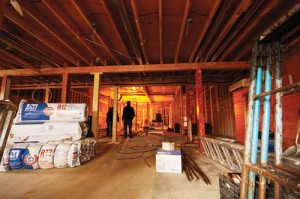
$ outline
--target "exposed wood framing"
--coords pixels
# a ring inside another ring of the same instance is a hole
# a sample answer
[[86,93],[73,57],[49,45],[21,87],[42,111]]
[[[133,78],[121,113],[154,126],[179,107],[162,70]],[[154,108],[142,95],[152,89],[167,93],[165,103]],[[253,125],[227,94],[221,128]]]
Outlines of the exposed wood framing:
[[108,66],[94,67],[96,66],[86,67],[76,67],[54,68],[46,68],[40,69],[40,74],[35,73],[33,70],[27,69],[22,69],[4,70],[0,71],[0,77],[5,75],[20,76],[25,76],[48,75],[57,75],[67,73],[74,74],[78,74],[103,73],[125,73],[142,72],[149,71],[147,72],[164,71],[180,71],[201,69],[202,70],[219,70],[242,69],[250,69],[250,62],[241,61],[239,62],[212,62],[190,63],[164,64],[137,65]]
[[29,26],[24,20],[14,13],[10,12],[5,12],[5,16],[14,23],[19,25],[22,29],[32,36],[45,45],[49,48],[58,53],[71,63],[75,65],[78,65],[78,61],[68,54],[61,48],[55,44],[42,38],[42,36],[34,29],[30,28],[30,24]]
[[117,114],[118,108],[118,88],[116,85],[114,88],[114,92],[113,107],[114,107],[113,110],[113,116],[112,133],[112,143],[116,144],[117,142],[117,118],[118,112]]
[[[218,50],[214,55],[211,61],[216,60],[222,53],[222,57],[226,57],[224,55],[228,49],[224,50],[228,45],[233,46],[232,43],[230,44],[231,41],[236,38],[237,34],[239,34],[241,31],[245,26],[257,10],[264,2],[265,1],[253,1],[253,3],[251,3],[255,5],[251,5],[250,8],[245,14],[242,20],[240,20],[238,24],[235,27],[234,31],[232,32],[231,32],[230,36],[226,38],[226,41],[222,43]],[[260,22],[261,18],[262,17],[255,17],[255,19],[259,19]],[[254,24],[256,27],[257,23],[255,23],[251,22],[250,24]],[[278,3],[278,1],[271,1],[274,2]],[[241,32],[246,32],[246,30],[244,30]],[[238,38],[242,38],[240,36],[240,34]],[[239,42],[241,41],[243,40],[239,40]],[[261,14],[261,12],[258,13]],[[249,34],[249,32],[246,33]],[[249,28],[249,25],[248,26]]]
[[221,3],[221,0],[217,0],[214,4],[212,8],[211,9],[211,13],[210,11],[209,16],[206,22],[202,32],[200,36],[197,41],[196,45],[189,59],[189,62],[193,62],[193,59],[199,47],[202,42],[207,31],[216,13]]
[[117,7],[118,11],[120,15],[125,29],[128,35],[130,42],[139,64],[141,65],[143,64],[143,60],[140,53],[137,42],[134,36],[134,35],[130,22],[128,18],[124,4],[122,0],[114,0],[115,4]]
[[33,66],[29,63],[22,59],[12,53],[8,51],[6,51],[1,48],[0,51],[0,52],[4,54],[10,58],[18,62],[26,68],[31,70],[35,72],[36,73],[40,73],[39,69],[37,69],[37,68]]
[[174,63],[178,63],[178,59],[179,53],[182,43],[184,33],[186,26],[187,17],[188,17],[191,4],[191,1],[190,0],[186,0],[186,3],[185,10],[181,26],[180,34],[177,45],[175,56]]
[[94,73],[94,82],[93,93],[92,110],[92,131],[96,140],[97,140],[99,136],[98,137],[99,130],[99,128],[100,130],[98,121],[99,115],[99,105],[100,95],[99,97],[100,89],[100,73]]
[[61,103],[67,103],[69,99],[68,100],[69,96],[68,98],[68,93],[70,90],[70,82],[69,78],[68,73],[64,73],[63,75],[62,82],[61,97]]
[[132,65],[134,65],[134,62],[131,57],[128,50],[125,45],[123,38],[122,39],[121,34],[113,17],[111,12],[108,8],[107,4],[105,0],[101,0],[101,4],[103,7],[105,11],[108,16],[108,17],[111,22],[113,28],[117,35],[120,40],[122,47],[125,49],[126,55]]
[[[49,1],[43,0],[43,2],[56,18],[58,18],[60,22],[64,24],[64,25],[78,40],[85,49],[96,58],[99,58],[101,63],[104,65],[105,64],[104,59],[101,55],[95,53],[95,49],[94,51],[87,43],[87,41],[82,38],[79,34],[80,31],[79,31],[77,27],[71,19],[70,21],[70,19],[61,8],[55,1]],[[91,61],[87,62],[91,65],[92,63]]]
[[0,26],[1,28],[4,16],[4,12],[6,8],[8,1],[9,0],[4,0],[0,1]]
[[0,100],[4,100],[9,99],[10,90],[11,84],[11,80],[8,76],[4,76],[3,78],[2,76],[2,80],[0,94]]
[[131,0],[131,3],[134,15],[135,21],[137,28],[140,41],[140,42],[142,49],[144,57],[145,63],[148,64],[149,64],[148,54],[146,50],[145,41],[145,39],[144,39],[142,30],[139,18],[137,9],[136,2],[135,0]]
[[55,38],[68,49],[86,63],[89,64],[89,60],[88,60],[83,56],[82,56],[80,52],[76,51],[76,47],[75,47],[71,44],[63,40],[58,31],[58,28],[42,15],[37,12],[32,12],[36,10],[31,10],[30,12],[30,5],[29,1],[21,1],[22,10],[35,21],[40,25],[51,35]]
[[236,22],[241,14],[247,10],[250,6],[253,0],[248,0],[246,1],[239,1],[239,5],[236,8],[228,21],[224,27],[223,27],[221,32],[217,34],[217,37],[214,37],[213,41],[212,39],[213,44],[208,48],[208,52],[206,52],[206,57],[204,61],[207,61],[212,54],[215,50],[222,40],[227,34]]
[[[266,6],[265,7],[264,9],[257,13],[257,16],[253,19],[252,20],[250,16],[247,18],[250,18],[252,23],[248,23],[245,27],[243,26],[238,29],[240,29],[243,27],[243,31],[239,32],[233,32],[236,33],[231,35],[231,36],[226,43],[223,44],[222,48],[225,49],[226,48],[226,49],[221,56],[219,50],[218,52],[215,56],[216,59],[220,54],[220,60],[224,60],[229,54],[231,52],[235,49],[236,49],[238,45],[240,45],[241,42],[245,40],[246,36],[248,35],[250,30],[254,29],[254,28],[261,20],[265,15],[267,15],[270,10],[271,9],[275,9],[278,5],[281,2],[277,1],[269,1],[270,4]],[[236,38],[235,35],[238,34],[238,39],[234,39]],[[258,6],[262,4],[260,3],[258,3]],[[232,41],[234,41],[231,43],[230,42]],[[227,44],[228,46],[228,48],[225,47],[227,47]],[[246,20],[245,24],[247,22]]]
[[82,7],[78,5],[75,1],[76,0],[71,0],[71,2],[76,9],[77,11],[81,16],[84,20],[85,22],[92,32],[95,32],[95,35],[96,37],[101,43],[110,56],[114,61],[117,65],[120,65],[120,61],[116,55],[112,53],[111,49],[108,46],[106,42],[102,36],[101,36],[99,32],[96,32],[91,25],[89,20],[88,20],[87,16],[84,12],[84,11],[79,8]]
[[[203,92],[204,92],[203,88],[202,79],[202,71],[200,70],[196,70],[195,75],[195,80],[196,98],[196,109],[198,125],[198,135],[201,136],[205,136],[205,128],[204,113],[205,115],[204,108],[205,108],[204,103],[204,97]],[[204,149],[202,145],[201,144],[200,148],[201,152]]]
[[162,33],[163,35],[162,30],[162,0],[159,0],[159,43],[160,59],[160,64],[163,64],[163,51],[162,47],[163,43],[162,38],[163,38]]

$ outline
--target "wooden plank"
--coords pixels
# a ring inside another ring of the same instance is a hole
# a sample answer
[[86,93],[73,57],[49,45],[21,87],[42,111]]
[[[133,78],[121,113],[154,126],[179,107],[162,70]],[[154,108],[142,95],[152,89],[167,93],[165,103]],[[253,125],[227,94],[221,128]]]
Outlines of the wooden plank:
[[181,26],[180,34],[179,39],[177,45],[174,61],[174,63],[178,63],[179,51],[180,51],[183,39],[184,32],[186,28],[187,24],[187,19],[189,14],[191,3],[191,1],[190,0],[186,0],[186,3],[184,15]]
[[[201,70],[197,70],[195,74],[195,78],[196,100],[196,107],[198,128],[198,136],[205,136],[205,129],[204,124],[205,126],[204,117],[204,98],[203,91],[202,76],[202,72]],[[200,147],[200,151],[203,151],[204,149],[201,143]]]
[[151,72],[181,71],[192,70],[215,70],[246,69],[250,69],[250,63],[246,61],[241,61],[237,62],[211,62],[189,63],[162,64],[137,65],[124,65],[120,66],[116,65],[112,66],[97,66],[83,67],[85,66],[77,67],[51,68],[46,68],[40,69],[40,74],[38,74],[32,70],[28,69],[19,69],[5,70],[1,70],[0,77],[7,75],[16,76],[25,76],[48,75],[57,75],[66,73],[75,74],[80,74],[103,73],[121,73],[146,72],[144,71]]
[[1,89],[0,96],[0,100],[4,100],[9,99],[10,90],[11,84],[11,79],[9,77],[5,76],[2,78]]
[[98,139],[99,127],[98,119],[99,117],[99,105],[100,95],[99,97],[100,91],[100,73],[95,73],[94,76],[94,86],[93,93],[92,110],[92,126],[91,128],[93,133],[96,140]]
[[61,97],[61,103],[67,103],[68,101],[68,92],[70,89],[69,90],[70,86],[70,82],[68,77],[68,73],[64,73],[63,75],[62,82]]
[[0,27],[2,27],[2,24],[4,16],[4,12],[6,8],[8,0],[1,0],[0,3]]

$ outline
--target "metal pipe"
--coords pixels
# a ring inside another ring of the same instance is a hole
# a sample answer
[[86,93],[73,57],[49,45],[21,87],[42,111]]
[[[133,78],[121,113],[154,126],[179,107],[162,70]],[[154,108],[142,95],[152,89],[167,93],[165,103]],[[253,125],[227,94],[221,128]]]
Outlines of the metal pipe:
[[250,82],[248,98],[248,104],[247,111],[248,109],[247,121],[247,125],[245,138],[244,147],[243,161],[242,178],[240,193],[240,198],[245,198],[247,197],[247,193],[249,181],[249,170],[245,165],[250,163],[250,153],[251,147],[252,133],[253,121],[252,121],[254,109],[254,101],[252,97],[254,94],[256,83],[255,79],[257,70],[257,65],[256,60],[257,62],[256,56],[258,52],[258,42],[256,41],[253,48],[252,53],[252,65],[250,73]]
[[[270,99],[271,97],[272,96],[268,95],[264,97],[264,114],[263,119],[262,134],[261,138],[262,142],[261,155],[261,162],[262,166],[267,164],[268,156],[269,137],[270,123],[270,111],[271,109],[270,104]],[[265,72],[265,92],[269,92],[271,89],[272,84],[271,69],[271,62],[270,43],[268,43],[267,46],[267,50],[269,53],[267,59],[267,64]],[[260,176],[259,191],[259,197],[260,199],[264,199],[266,196],[266,178],[262,176]]]
[[[260,121],[260,99],[256,99],[254,102],[254,111],[253,122],[252,135],[251,154],[251,164],[255,164],[257,161],[258,138],[258,134]],[[249,179],[248,198],[250,199],[254,198],[255,181],[255,177],[256,173],[250,170],[249,175]],[[256,81],[256,86],[255,93],[257,94],[261,93],[262,85],[262,68],[260,67],[258,67]]]
[[[283,93],[279,92],[275,94],[275,166],[277,165],[281,165],[282,161],[281,159],[282,155],[282,94]],[[282,81],[281,60],[281,55],[280,42],[276,41],[275,44],[276,51],[275,62],[275,89],[281,88],[282,86]],[[281,186],[277,183],[275,183],[275,198],[280,198],[281,194]]]
[[267,96],[268,95],[276,94],[276,93],[289,90],[295,88],[300,87],[300,80],[299,82],[292,84],[282,87],[277,88],[271,91],[264,92],[260,94],[256,95],[253,96],[254,99]]
[[[256,164],[250,165],[251,164],[247,164],[246,167],[269,179],[293,190],[300,191],[300,184],[299,177],[298,179],[295,175],[294,177],[285,175],[283,173],[279,173],[278,170],[277,170],[270,166],[260,166]],[[275,191],[276,193],[276,190]]]
[[261,41],[265,39],[267,37],[273,32],[276,30],[287,21],[296,14],[300,11],[300,4],[297,4],[296,6],[291,9],[288,13],[279,18],[279,20],[275,23],[262,34],[259,39]]

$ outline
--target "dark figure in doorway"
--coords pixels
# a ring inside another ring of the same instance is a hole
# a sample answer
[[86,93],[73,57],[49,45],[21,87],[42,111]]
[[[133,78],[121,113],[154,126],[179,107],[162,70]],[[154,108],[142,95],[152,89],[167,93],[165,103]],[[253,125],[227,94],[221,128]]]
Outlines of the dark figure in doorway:
[[[112,133],[113,119],[113,107],[109,107],[109,109],[106,116],[107,130],[107,136],[112,137]],[[117,113],[117,121],[119,121],[119,117]]]
[[130,138],[133,138],[132,131],[132,121],[135,115],[134,110],[130,105],[130,101],[127,101],[127,105],[128,106],[124,107],[123,111],[122,118],[124,125],[124,135],[123,135],[125,139],[127,136],[127,125],[129,129],[129,134]]

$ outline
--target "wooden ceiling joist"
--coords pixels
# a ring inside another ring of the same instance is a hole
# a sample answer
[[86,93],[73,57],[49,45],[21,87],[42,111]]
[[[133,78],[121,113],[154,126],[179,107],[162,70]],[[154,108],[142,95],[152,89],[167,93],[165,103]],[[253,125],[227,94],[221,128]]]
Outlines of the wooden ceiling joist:
[[[82,46],[84,46],[85,49],[96,58],[99,58],[101,63],[104,65],[105,65],[104,58],[100,55],[95,53],[95,52],[87,43],[87,41],[82,38],[79,34],[80,31],[78,29],[72,20],[70,20],[70,19],[61,8],[55,1],[49,1],[43,0],[43,2],[47,7],[59,20],[78,40]],[[92,64],[91,60],[90,62],[87,62],[91,65]]]
[[162,37],[163,34],[162,29],[162,0],[159,0],[159,49],[160,55],[159,53],[160,57],[160,64],[163,64],[163,51],[162,47],[163,43],[162,39],[163,35]]
[[129,38],[131,45],[139,64],[141,65],[143,64],[143,60],[141,54],[136,40],[134,36],[133,30],[129,19],[127,15],[126,10],[124,4],[122,0],[114,0],[114,2],[117,8],[119,13],[122,20],[123,25]]
[[186,28],[187,24],[187,19],[188,17],[191,4],[191,1],[190,0],[186,0],[186,3],[185,10],[181,26],[180,34],[177,45],[175,56],[174,63],[178,63],[178,59],[179,53],[182,43],[184,32]]
[[198,39],[196,43],[196,45],[189,59],[189,62],[193,62],[194,57],[196,54],[199,47],[203,40],[206,33],[207,32],[210,25],[220,5],[222,1],[221,0],[217,0],[214,4],[210,11],[209,16],[206,22],[202,32]]
[[51,35],[55,38],[68,49],[87,64],[88,64],[91,62],[85,58],[81,53],[75,50],[76,48],[76,47],[62,39],[59,32],[58,33],[58,28],[42,15],[34,10],[30,10],[30,3],[27,1],[23,1],[21,2],[22,10],[36,22],[40,25]]
[[109,9],[105,0],[101,0],[101,3],[110,21],[112,25],[112,27],[116,33],[121,43],[121,45],[125,50],[126,55],[132,65],[134,65],[134,62],[131,57],[122,37],[121,38],[121,34],[118,28],[117,27],[116,21],[114,19],[110,10]]
[[59,53],[60,55],[71,63],[75,65],[78,65],[78,61],[73,57],[65,52],[63,49],[53,43],[42,38],[42,36],[34,29],[30,28],[30,25],[25,22],[24,20],[14,13],[8,11],[4,13],[6,14],[5,15],[9,20],[18,25],[25,31],[32,36],[42,43],[55,52]]
[[[25,68],[32,70],[32,72],[40,74],[39,68],[38,70],[36,67],[35,67],[31,65],[31,64],[15,55],[8,51],[4,51],[6,50],[0,48],[0,52],[6,55],[12,59],[17,61],[18,62]],[[21,68],[20,70],[22,70]]]
[[[264,2],[265,1],[253,1],[252,4],[254,4],[250,6],[248,11],[247,11],[243,17],[237,24],[235,27],[234,31],[231,32],[230,36],[226,38],[226,41],[221,44],[218,50],[214,55],[212,59],[212,61],[217,59],[219,56],[226,57],[224,56],[227,50],[228,53],[228,49],[225,48],[230,44],[231,47],[233,45],[229,43],[232,41],[233,41],[240,32],[246,32],[246,30],[240,31],[246,26],[250,26],[246,24],[249,22],[247,21],[251,20],[251,17],[255,14],[258,9]],[[252,21],[250,24],[255,24],[256,27],[258,25],[254,23],[253,22],[253,18]],[[261,18],[255,17],[260,21]],[[274,2],[279,3],[276,1],[271,1]],[[238,38],[241,38],[239,34]],[[246,33],[249,34],[249,32]],[[260,11],[259,14],[261,13]],[[240,41],[242,41],[241,39]]]
[[92,32],[95,32],[95,36],[100,42],[103,46],[106,51],[107,51],[109,55],[114,61],[117,65],[119,65],[121,64],[119,59],[118,58],[111,50],[108,46],[108,45],[104,39],[100,34],[100,33],[95,30],[91,25],[89,20],[88,20],[87,16],[78,4],[78,3],[75,2],[75,0],[71,0],[72,5],[74,6],[77,11],[84,20],[85,22]]
[[148,53],[147,53],[143,34],[140,22],[137,9],[136,2],[135,0],[132,0],[131,3],[134,15],[135,21],[137,28],[140,41],[140,42],[142,49],[144,57],[145,63],[148,64],[149,64]]
[[[224,60],[229,54],[231,52],[247,37],[245,36],[249,33],[249,31],[259,24],[261,20],[263,17],[264,16],[268,14],[270,8],[274,9],[275,8],[278,6],[279,2],[275,1],[270,1],[268,5],[264,6],[266,7],[258,13],[256,14],[256,18],[252,20],[251,24],[247,25],[239,35],[239,38],[235,40],[229,45],[228,46],[228,48],[226,48],[227,46],[228,45],[223,44],[224,47],[222,47],[227,49],[220,55],[220,52],[216,53],[215,57],[220,56],[221,61],[222,60]],[[230,38],[227,39],[229,40],[227,43],[231,42]],[[261,5],[260,3],[259,5]],[[264,31],[263,29],[262,31]],[[246,34],[244,33],[248,33]],[[233,37],[232,38],[233,40]]]
[[0,1],[0,28],[2,25],[3,18],[4,16],[4,12],[6,8],[8,1],[9,0],[4,0]]
[[212,54],[220,43],[228,33],[237,21],[241,14],[247,10],[250,6],[252,2],[252,0],[248,0],[246,1],[239,1],[238,4],[233,13],[228,21],[222,29],[222,31],[218,33],[214,39],[211,41],[213,42],[211,46],[207,49],[206,55],[204,61],[208,61]]
[[[239,62],[212,62],[190,63],[164,64],[137,65],[127,65],[117,66],[119,65],[111,66],[102,66],[78,67],[52,68],[44,68],[39,70],[42,75],[57,75],[66,73],[75,74],[83,74],[100,73],[98,72],[105,73],[126,73],[143,72],[147,71],[148,72],[179,71],[194,70],[198,69],[205,70],[219,70],[242,69],[250,69],[250,63],[241,61]],[[29,69],[16,69],[12,70],[4,70],[0,72],[0,76],[10,75],[15,76],[33,76],[38,75],[33,71]]]

